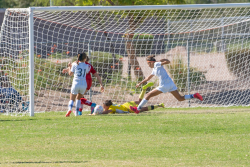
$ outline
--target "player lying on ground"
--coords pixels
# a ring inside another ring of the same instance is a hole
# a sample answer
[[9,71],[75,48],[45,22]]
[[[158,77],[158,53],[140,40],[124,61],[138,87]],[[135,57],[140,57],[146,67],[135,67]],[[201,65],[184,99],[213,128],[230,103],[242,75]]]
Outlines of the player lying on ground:
[[[145,94],[147,88],[153,85],[153,83],[151,82],[144,86],[143,85],[142,91],[139,97],[139,100],[137,101],[132,101],[122,104],[122,105],[114,103],[110,100],[106,100],[103,104],[103,107],[104,111],[100,114],[106,114],[113,113],[111,114],[118,113],[135,113],[128,107],[132,106],[136,107],[140,102],[143,98]],[[161,104],[148,106],[149,107],[143,107],[141,110],[141,112],[146,111],[153,110],[159,107],[164,107],[164,105],[162,102]],[[81,103],[86,105],[94,107],[96,104],[89,101],[84,98],[82,98],[81,101]],[[93,115],[95,115],[94,112]]]
[[138,106],[138,107],[131,105],[130,108],[132,110],[137,114],[142,111],[143,107],[148,101],[150,98],[158,95],[162,93],[170,92],[178,101],[183,101],[189,99],[196,98],[202,101],[203,100],[202,96],[198,93],[187,95],[181,96],[178,91],[176,86],[172,80],[167,73],[163,66],[163,65],[168,64],[171,62],[167,59],[161,59],[159,63],[155,60],[155,56],[153,56],[151,55],[146,58],[148,66],[151,68],[153,68],[151,75],[146,78],[141,82],[136,85],[136,89],[137,88],[142,84],[150,80],[153,76],[157,76],[159,79],[159,86],[148,93],[147,93],[145,97],[140,103]]

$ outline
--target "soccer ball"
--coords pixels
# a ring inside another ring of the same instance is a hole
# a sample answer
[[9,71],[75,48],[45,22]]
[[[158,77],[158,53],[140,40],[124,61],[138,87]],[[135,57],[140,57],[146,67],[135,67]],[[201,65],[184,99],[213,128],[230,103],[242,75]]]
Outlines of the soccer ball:
[[99,115],[97,114],[102,114],[103,111],[103,107],[99,105],[97,105],[94,109],[94,113],[92,114]]

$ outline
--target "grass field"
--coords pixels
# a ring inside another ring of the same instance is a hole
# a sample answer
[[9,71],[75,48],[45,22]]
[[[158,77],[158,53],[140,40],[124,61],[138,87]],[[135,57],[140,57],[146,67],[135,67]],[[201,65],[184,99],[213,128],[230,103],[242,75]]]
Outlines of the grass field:
[[34,117],[25,116],[19,117],[0,115],[0,166],[137,166],[224,166],[249,166],[250,162],[250,107],[231,107],[227,108],[158,109],[154,111],[137,115],[133,114],[121,115],[111,115],[89,116],[85,113],[79,117],[72,116],[68,118],[64,118],[65,112],[58,112],[36,113]]

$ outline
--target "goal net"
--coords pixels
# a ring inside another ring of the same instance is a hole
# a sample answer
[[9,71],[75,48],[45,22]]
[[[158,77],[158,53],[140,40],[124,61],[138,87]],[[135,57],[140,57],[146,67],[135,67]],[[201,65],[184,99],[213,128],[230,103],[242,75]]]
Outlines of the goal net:
[[[105,92],[101,94],[99,82],[92,76],[93,81],[91,90],[84,96],[99,104],[108,99],[118,103],[122,103],[139,99],[141,88],[134,88],[138,82],[151,74],[152,69],[147,66],[146,56],[155,55],[156,60],[168,59],[172,62],[164,67],[177,86],[181,94],[192,94],[198,92],[205,98],[202,102],[197,100],[177,101],[171,93],[165,93],[151,99],[149,104],[164,103],[166,107],[191,107],[249,105],[249,82],[250,48],[249,34],[250,4],[221,4],[217,5],[191,5],[169,6],[91,7],[62,7],[18,9],[7,9],[1,29],[0,40],[1,38],[0,59],[1,80],[0,111],[11,113],[23,113],[30,112],[29,105],[34,97],[34,112],[49,111],[66,111],[70,95],[70,90],[73,78],[61,72],[69,62],[76,61],[78,53],[86,52],[90,59],[90,62],[101,77],[105,87]],[[156,84],[146,91],[151,90],[158,86],[158,81],[156,77],[150,80]]]

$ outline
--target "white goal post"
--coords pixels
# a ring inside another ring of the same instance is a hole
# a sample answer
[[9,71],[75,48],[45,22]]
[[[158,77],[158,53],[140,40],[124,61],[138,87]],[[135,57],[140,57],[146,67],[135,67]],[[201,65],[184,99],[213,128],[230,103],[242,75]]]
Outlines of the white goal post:
[[[76,61],[76,55],[81,52],[87,53],[93,66],[102,78],[105,88],[105,93],[100,93],[99,84],[96,78],[92,76],[93,82],[92,87],[85,97],[99,104],[108,99],[121,103],[138,99],[141,90],[134,88],[137,82],[151,74],[152,69],[147,66],[146,56],[155,54],[156,60],[167,58],[171,63],[165,67],[181,94],[190,94],[198,92],[204,97],[204,101],[200,102],[195,100],[179,102],[169,93],[163,94],[151,99],[149,103],[165,103],[165,107],[205,107],[228,106],[248,106],[250,102],[249,80],[250,50],[250,3],[241,3],[239,4],[214,4],[180,5],[113,6],[86,6],[68,7],[64,6],[52,7],[32,7],[25,9],[6,9],[4,20],[1,27],[0,40],[0,72],[1,82],[0,111],[9,114],[30,113],[30,116],[34,116],[34,112],[55,111],[66,111],[69,99],[70,89],[72,82],[72,77],[62,73],[62,69],[67,67],[68,62]],[[152,81],[156,83],[153,88],[157,87],[158,82],[155,77]]]

